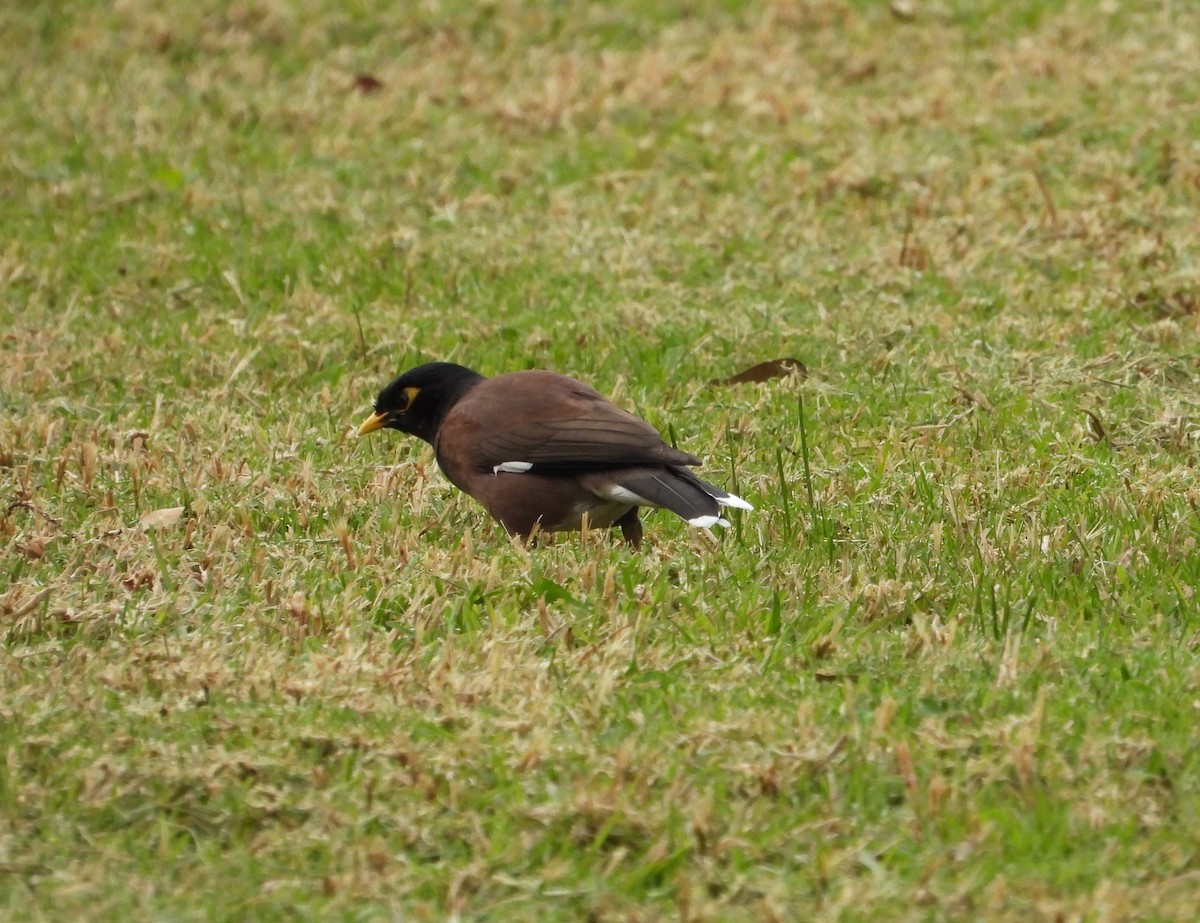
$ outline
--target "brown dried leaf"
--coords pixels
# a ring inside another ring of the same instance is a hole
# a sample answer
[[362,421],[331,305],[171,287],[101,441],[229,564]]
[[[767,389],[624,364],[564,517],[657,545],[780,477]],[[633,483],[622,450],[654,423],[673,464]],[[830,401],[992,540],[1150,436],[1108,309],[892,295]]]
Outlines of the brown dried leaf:
[[46,546],[46,538],[36,535],[21,543],[16,546],[19,553],[31,560],[36,560],[44,557]]
[[1107,434],[1102,422],[1098,415],[1092,411],[1084,408],[1083,413],[1088,417],[1090,434],[1098,442],[1103,442],[1107,440]]
[[180,520],[185,508],[181,506],[150,511],[140,516],[139,523],[143,528],[152,529],[168,528]]
[[19,619],[35,611],[50,594],[50,588],[45,588],[28,599],[10,604],[8,600],[0,601],[0,614],[8,615],[15,619]]
[[774,379],[797,375],[802,379],[806,378],[808,374],[807,368],[803,362],[795,358],[787,357],[762,362],[748,368],[734,375],[724,378],[711,379],[709,385],[724,385],[739,384],[749,382],[763,382]]
[[879,65],[877,59],[870,57],[858,57],[844,60],[841,64],[841,73],[843,81],[848,84],[860,83],[871,79],[877,76],[879,71]]
[[907,790],[912,794],[918,790],[918,781],[909,747],[906,741],[897,741],[894,746],[894,754],[898,768]]
[[898,262],[901,267],[919,272],[926,272],[931,266],[932,262],[929,251],[916,239],[910,224],[906,229],[902,240],[901,249]]
[[373,93],[382,89],[384,85],[381,80],[370,74],[364,73],[360,73],[354,76],[352,86],[353,90],[365,95]]
[[989,412],[993,412],[995,408],[986,395],[980,391],[972,390],[962,385],[954,385],[955,389],[964,401],[969,404],[973,403],[985,411]]
[[124,577],[121,581],[122,586],[129,591],[133,591],[153,587],[155,583],[157,576],[156,572],[149,568],[140,568]]

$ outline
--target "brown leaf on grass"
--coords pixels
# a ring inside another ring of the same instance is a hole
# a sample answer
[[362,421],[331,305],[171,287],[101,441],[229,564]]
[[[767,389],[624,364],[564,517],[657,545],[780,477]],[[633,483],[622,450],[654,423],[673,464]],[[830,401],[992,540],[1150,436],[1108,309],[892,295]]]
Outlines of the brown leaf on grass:
[[1155,318],[1179,318],[1200,316],[1200,289],[1188,288],[1162,291],[1156,286],[1130,296],[1122,294],[1123,298],[1130,307],[1145,311]]
[[50,594],[50,588],[45,588],[28,599],[12,603],[12,609],[7,599],[0,603],[0,613],[9,616],[15,620],[23,617],[35,611]]
[[1107,433],[1099,416],[1091,410],[1084,408],[1083,413],[1088,417],[1090,435],[1098,442],[1104,442],[1108,438]]
[[23,542],[17,544],[16,548],[19,553],[31,560],[38,560],[44,556],[46,547],[46,540],[44,537],[35,535]]
[[841,74],[843,81],[847,84],[855,84],[869,80],[877,76],[879,71],[878,61],[870,56],[845,59],[841,64]]
[[365,95],[373,93],[382,89],[384,85],[380,80],[371,74],[363,73],[355,74],[352,85],[353,90]]
[[157,529],[170,527],[180,520],[185,508],[181,506],[148,511],[140,517],[139,524],[145,529]]
[[758,383],[774,379],[796,375],[803,379],[807,377],[808,371],[804,363],[796,358],[786,357],[759,363],[729,377],[711,379],[709,385],[728,385],[752,382]]
[[901,267],[919,272],[924,272],[931,268],[932,261],[929,251],[916,239],[911,220],[905,230],[901,244],[901,249],[898,262]]
[[897,765],[906,788],[910,794],[916,793],[918,786],[918,781],[913,762],[910,749],[907,743],[903,741],[897,741],[894,746],[894,754]]
[[140,568],[135,571],[128,574],[121,580],[121,584],[126,590],[133,591],[154,587],[157,577],[156,572],[149,568]]
[[966,404],[975,404],[985,411],[989,412],[993,412],[995,408],[986,395],[979,391],[970,389],[964,385],[957,384],[953,387]]

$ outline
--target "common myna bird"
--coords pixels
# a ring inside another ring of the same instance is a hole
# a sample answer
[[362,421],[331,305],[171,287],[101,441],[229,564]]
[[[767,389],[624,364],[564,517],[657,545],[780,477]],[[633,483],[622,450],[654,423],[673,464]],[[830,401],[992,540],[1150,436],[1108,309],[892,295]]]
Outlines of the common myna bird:
[[694,526],[729,525],[721,516],[721,507],[753,509],[746,501],[699,479],[687,468],[701,464],[698,458],[667,445],[651,425],[612,404],[590,386],[561,374],[540,370],[520,371],[489,378],[456,364],[437,362],[415,367],[386,386],[375,401],[373,414],[358,427],[360,436],[387,427],[414,435],[432,444],[439,466],[452,483],[479,501],[509,533],[527,537],[539,531],[547,532],[580,529],[585,514],[590,527],[620,526],[625,540],[638,548],[642,534],[638,507],[668,508]]

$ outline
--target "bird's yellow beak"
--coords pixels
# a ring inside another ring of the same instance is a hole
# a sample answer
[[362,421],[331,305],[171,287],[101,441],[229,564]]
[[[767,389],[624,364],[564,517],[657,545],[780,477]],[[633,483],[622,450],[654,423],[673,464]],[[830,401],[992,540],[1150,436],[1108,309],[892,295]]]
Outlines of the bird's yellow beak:
[[386,413],[375,412],[363,422],[358,429],[358,436],[364,436],[384,427],[388,416]]

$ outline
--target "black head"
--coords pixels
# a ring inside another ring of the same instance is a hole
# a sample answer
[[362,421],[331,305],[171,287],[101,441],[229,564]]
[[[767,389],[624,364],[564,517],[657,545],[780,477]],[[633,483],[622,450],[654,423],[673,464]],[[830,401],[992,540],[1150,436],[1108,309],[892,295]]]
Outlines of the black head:
[[374,404],[375,413],[360,425],[359,434],[364,435],[381,428],[393,428],[416,436],[431,443],[445,414],[470,388],[485,380],[483,376],[465,367],[450,363],[436,362],[419,366],[405,373],[386,386],[379,394]]

